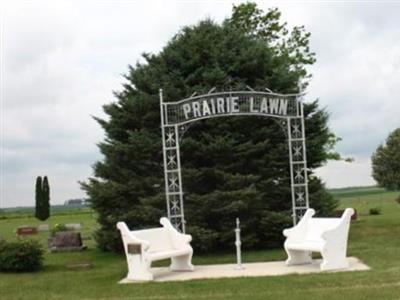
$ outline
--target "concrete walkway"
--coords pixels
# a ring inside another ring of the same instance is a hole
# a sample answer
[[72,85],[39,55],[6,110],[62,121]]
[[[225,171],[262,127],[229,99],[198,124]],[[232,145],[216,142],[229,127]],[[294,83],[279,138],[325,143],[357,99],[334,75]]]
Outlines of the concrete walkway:
[[[284,261],[250,263],[244,264],[243,263],[244,269],[240,270],[235,269],[236,265],[234,264],[206,265],[198,265],[193,272],[171,272],[168,267],[156,268],[151,269],[154,276],[154,281],[158,282],[175,281],[184,281],[196,279],[224,278],[243,277],[274,276],[292,274],[325,273],[319,269],[320,260],[314,260],[312,264],[293,266],[286,266]],[[368,270],[370,268],[355,257],[349,257],[350,268],[344,270],[330,271],[333,272],[361,271]],[[133,283],[138,281],[131,281],[124,279],[119,282],[122,283]]]

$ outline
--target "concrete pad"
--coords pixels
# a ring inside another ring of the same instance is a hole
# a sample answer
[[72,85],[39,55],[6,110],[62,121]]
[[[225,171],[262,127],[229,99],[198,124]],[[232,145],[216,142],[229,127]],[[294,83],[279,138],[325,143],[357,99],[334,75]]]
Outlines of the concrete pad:
[[[319,267],[322,259],[313,260],[313,264],[290,266],[286,266],[284,261],[262,262],[243,264],[244,269],[240,270],[235,269],[236,264],[204,265],[195,266],[194,272],[172,272],[168,267],[152,268],[151,271],[154,275],[154,282],[183,281],[198,279],[226,278],[243,277],[274,276],[293,274],[324,273],[333,272],[362,271],[369,270],[370,268],[356,257],[347,257],[350,267],[347,269],[332,271],[321,271]],[[118,283],[134,283],[139,281],[130,281],[125,278]]]

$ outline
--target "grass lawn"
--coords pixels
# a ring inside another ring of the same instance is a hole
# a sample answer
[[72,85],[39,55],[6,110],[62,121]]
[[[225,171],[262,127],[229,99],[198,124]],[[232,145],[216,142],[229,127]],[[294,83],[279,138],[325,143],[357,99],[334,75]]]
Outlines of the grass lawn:
[[[349,246],[349,255],[359,257],[373,269],[369,271],[280,276],[276,277],[242,278],[210,280],[199,280],[171,283],[150,283],[122,285],[116,283],[126,275],[125,257],[96,250],[93,240],[86,240],[89,250],[78,253],[64,253],[46,254],[44,271],[30,274],[16,274],[0,273],[0,299],[69,299],[153,299],[277,299],[281,300],[290,299],[400,299],[400,205],[395,202],[396,193],[382,192],[378,193],[374,190],[370,192],[351,190],[333,194],[340,198],[342,207],[355,207],[359,213],[359,220],[351,224]],[[47,224],[79,222],[84,224],[83,236],[89,236],[96,225],[94,217],[89,213],[52,216]],[[41,223],[32,218],[13,218],[0,221],[0,235],[10,240],[15,237],[14,229],[21,225],[33,225]],[[286,259],[283,250],[245,252],[243,259],[246,262],[276,260]],[[235,253],[232,247],[232,253],[194,257],[194,264],[231,263],[235,262]],[[93,265],[92,269],[75,271],[67,269],[65,264],[77,261],[90,261]],[[369,216],[368,212],[371,207],[381,207],[382,215]],[[46,241],[48,234],[40,234],[37,238]]]

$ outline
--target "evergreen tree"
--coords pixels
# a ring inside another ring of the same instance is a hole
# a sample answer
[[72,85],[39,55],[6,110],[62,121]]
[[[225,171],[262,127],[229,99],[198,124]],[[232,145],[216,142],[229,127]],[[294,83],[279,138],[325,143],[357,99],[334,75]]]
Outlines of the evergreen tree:
[[40,219],[40,215],[42,208],[42,180],[41,176],[39,176],[36,178],[35,191],[35,217],[38,219]]
[[48,219],[50,215],[50,189],[48,180],[47,176],[44,176],[42,187],[43,199],[42,212],[41,216],[41,220],[43,221]]
[[50,190],[47,176],[44,176],[43,180],[39,175],[36,180],[35,197],[36,206],[35,207],[35,217],[40,220],[43,221],[49,218],[50,212]]
[[[268,88],[279,93],[298,93],[299,81],[304,89],[310,76],[305,68],[316,60],[309,48],[309,34],[301,27],[295,27],[290,32],[280,18],[280,12],[274,9],[264,13],[254,4],[248,3],[234,7],[232,17],[219,24],[206,20],[194,26],[184,28],[157,54],[144,54],[145,63],[130,67],[122,91],[115,93],[117,101],[103,106],[108,119],[96,119],[104,129],[107,138],[98,145],[105,158],[94,165],[94,176],[81,185],[89,196],[93,207],[98,213],[100,228],[97,232],[96,239],[100,248],[107,250],[121,250],[120,236],[115,227],[116,222],[123,220],[132,228],[159,226],[158,219],[166,213],[164,191],[158,89],[163,88],[166,101],[176,101],[190,96],[194,92],[205,93],[215,86],[219,90],[227,88],[227,78],[230,78],[230,88],[237,89],[249,86],[258,89]],[[182,140],[181,153],[187,232],[193,235],[193,245],[198,250],[232,247],[234,239],[233,229],[236,216],[240,217],[243,231],[243,246],[249,248],[279,246],[282,241],[282,229],[291,225],[291,199],[288,151],[284,125],[274,119],[259,117],[233,117],[211,119],[193,123]],[[308,167],[312,170],[320,166],[330,158],[338,158],[332,149],[337,139],[327,126],[328,118],[327,112],[319,108],[316,100],[305,105]],[[314,177],[310,171],[310,205],[323,215],[330,214],[337,204],[326,191],[318,178]]]
[[398,128],[390,133],[386,141],[385,145],[380,145],[372,156],[372,165],[373,171],[372,175],[379,185],[390,190],[400,190],[400,128]]

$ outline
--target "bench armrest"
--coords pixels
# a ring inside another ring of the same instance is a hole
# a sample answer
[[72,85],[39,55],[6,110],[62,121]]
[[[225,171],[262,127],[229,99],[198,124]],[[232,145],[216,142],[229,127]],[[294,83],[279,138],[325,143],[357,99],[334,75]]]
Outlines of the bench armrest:
[[283,230],[283,235],[288,238],[289,237],[294,234],[297,230],[296,226],[294,227],[288,228]]
[[168,231],[172,239],[172,241],[174,245],[174,247],[179,248],[183,246],[189,246],[190,248],[190,243],[192,239],[191,235],[181,233],[175,229],[175,228],[170,222],[167,218],[163,217],[160,220],[160,224]]
[[192,240],[192,236],[188,234],[181,234],[180,238],[182,241],[183,242],[189,244]]
[[339,240],[347,240],[349,228],[350,226],[351,217],[354,213],[354,209],[350,208],[347,208],[344,212],[340,219],[340,220],[336,226],[322,233],[322,238],[326,241]]
[[308,220],[312,218],[312,217],[315,213],[315,210],[313,209],[307,209],[306,213],[304,215],[298,224],[290,228],[286,229],[283,230],[283,235],[287,238],[293,237],[297,237],[302,234],[305,230],[307,225]]

